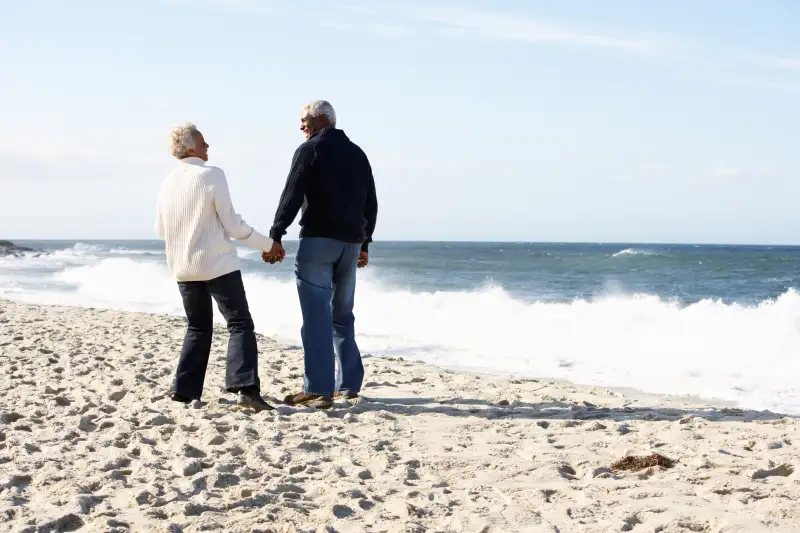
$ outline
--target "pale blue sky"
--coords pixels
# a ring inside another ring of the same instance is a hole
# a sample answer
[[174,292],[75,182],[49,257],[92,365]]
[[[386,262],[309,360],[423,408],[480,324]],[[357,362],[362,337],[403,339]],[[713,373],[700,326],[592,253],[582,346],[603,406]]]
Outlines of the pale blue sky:
[[340,127],[369,154],[375,173],[381,209],[375,239],[800,243],[800,4],[794,1],[686,0],[669,2],[497,0],[493,1],[141,0],[134,2],[30,0],[0,0],[0,238],[152,238],[152,219],[158,184],[172,165],[165,138],[173,123],[194,120],[211,143],[210,160],[227,171],[236,208],[258,230],[268,231],[293,151],[302,140],[298,127],[301,105],[314,98],[329,99],[337,109]]

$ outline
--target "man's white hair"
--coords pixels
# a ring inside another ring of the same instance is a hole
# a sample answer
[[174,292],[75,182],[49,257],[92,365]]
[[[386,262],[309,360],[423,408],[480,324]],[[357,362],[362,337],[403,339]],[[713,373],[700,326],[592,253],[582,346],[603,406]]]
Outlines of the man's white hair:
[[185,158],[189,150],[195,149],[195,136],[198,132],[196,125],[190,122],[186,122],[173,127],[170,136],[170,149],[173,156],[179,159]]
[[335,127],[336,123],[336,114],[334,108],[328,101],[322,100],[315,100],[306,106],[309,116],[316,118],[316,117],[323,116],[327,117],[330,125]]

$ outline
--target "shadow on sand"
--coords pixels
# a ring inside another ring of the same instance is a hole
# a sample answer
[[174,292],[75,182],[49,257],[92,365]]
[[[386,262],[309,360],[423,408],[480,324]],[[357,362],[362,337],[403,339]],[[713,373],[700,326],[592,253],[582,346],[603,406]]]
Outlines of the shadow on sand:
[[386,398],[362,397],[360,401],[352,406],[348,411],[358,412],[382,411],[402,416],[412,416],[424,414],[438,414],[456,417],[473,417],[487,419],[575,420],[608,420],[620,422],[633,421],[676,421],[689,417],[696,417],[715,422],[735,422],[772,421],[784,418],[795,419],[799,417],[765,411],[745,410],[730,408],[686,409],[667,407],[641,407],[607,408],[594,406],[588,402],[572,403],[557,401],[550,401],[538,403],[512,402],[507,405],[477,399],[455,398],[445,400],[430,398]]

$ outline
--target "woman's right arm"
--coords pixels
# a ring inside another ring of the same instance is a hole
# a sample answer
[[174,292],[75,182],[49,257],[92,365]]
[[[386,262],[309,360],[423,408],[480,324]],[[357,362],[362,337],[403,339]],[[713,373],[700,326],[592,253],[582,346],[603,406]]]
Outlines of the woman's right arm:
[[274,243],[272,239],[259,233],[245,222],[233,207],[226,176],[221,169],[215,168],[212,177],[212,189],[215,208],[218,216],[227,233],[235,239],[243,242],[251,247],[265,251],[269,251]]

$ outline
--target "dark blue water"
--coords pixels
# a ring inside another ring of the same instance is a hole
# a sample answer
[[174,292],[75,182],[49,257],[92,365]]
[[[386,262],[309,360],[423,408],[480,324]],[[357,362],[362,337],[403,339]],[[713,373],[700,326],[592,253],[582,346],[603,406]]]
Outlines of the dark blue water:
[[[500,286],[516,298],[526,301],[569,301],[579,298],[588,299],[610,293],[648,293],[690,304],[708,298],[730,303],[753,304],[779,296],[791,288],[800,286],[800,246],[669,245],[657,244],[485,243],[376,242],[371,249],[371,268],[379,271],[382,282],[395,288],[418,292],[451,291],[470,291],[491,285]],[[84,241],[77,245],[100,250],[116,249],[116,255],[125,256],[124,249],[132,250],[135,260],[164,262],[163,245],[160,241]],[[262,271],[289,280],[293,274],[293,258],[297,242],[286,242],[288,260],[279,266],[261,264],[255,251],[242,249],[244,272]],[[72,249],[78,241],[21,241],[17,244],[43,249],[49,252]]]

